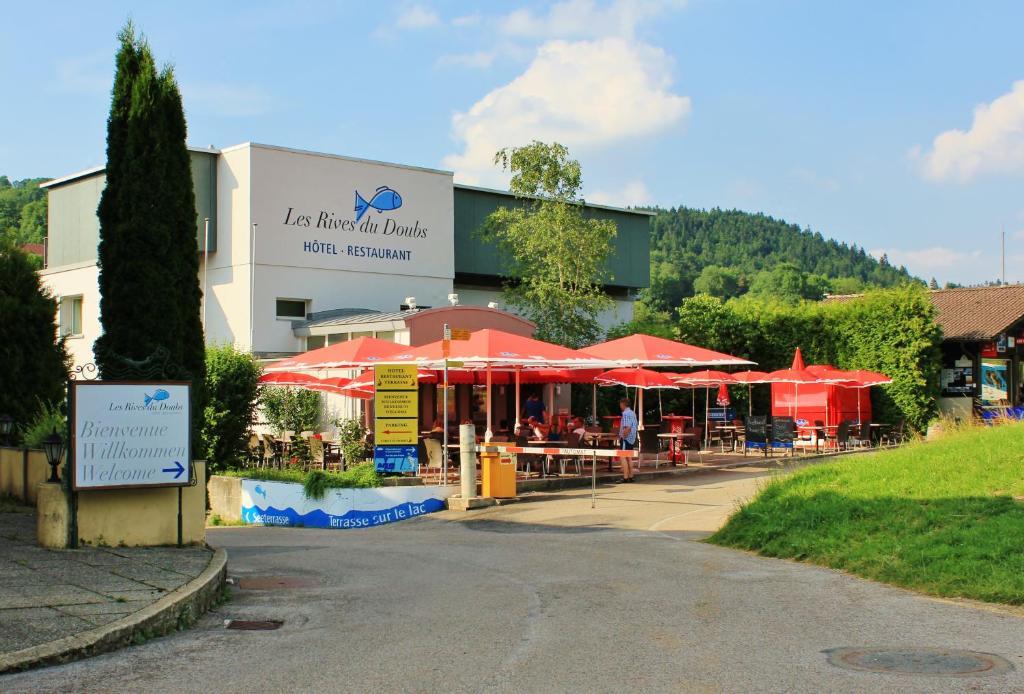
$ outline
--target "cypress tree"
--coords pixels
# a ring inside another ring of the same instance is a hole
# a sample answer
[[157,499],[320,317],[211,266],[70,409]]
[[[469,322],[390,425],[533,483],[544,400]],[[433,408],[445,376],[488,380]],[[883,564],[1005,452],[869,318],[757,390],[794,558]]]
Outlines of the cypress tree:
[[57,327],[55,323],[56,301],[42,285],[33,265],[27,255],[15,248],[10,241],[0,237],[0,360],[0,413],[13,417],[19,429],[29,425],[41,406],[60,403],[64,398],[69,365],[63,338],[57,338]]
[[104,379],[125,378],[140,361],[149,365],[139,371],[157,378],[192,380],[194,422],[202,412],[205,367],[203,335],[200,317],[201,297],[198,275],[197,219],[189,155],[186,145],[186,125],[181,98],[171,67],[158,71],[150,48],[130,22],[121,30],[110,114],[108,120],[106,186],[99,204],[100,237],[98,254],[101,319],[104,333],[94,344],[97,364]]

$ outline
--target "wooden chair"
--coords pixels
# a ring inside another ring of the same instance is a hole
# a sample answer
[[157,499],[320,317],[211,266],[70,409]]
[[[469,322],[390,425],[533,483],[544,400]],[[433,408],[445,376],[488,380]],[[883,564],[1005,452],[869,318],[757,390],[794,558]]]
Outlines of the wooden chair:
[[269,465],[280,464],[282,457],[282,452],[281,447],[271,434],[262,434],[264,446],[264,458],[268,461]]
[[309,447],[310,461],[306,469],[326,469],[327,465],[323,443],[320,439],[311,437],[307,439]]

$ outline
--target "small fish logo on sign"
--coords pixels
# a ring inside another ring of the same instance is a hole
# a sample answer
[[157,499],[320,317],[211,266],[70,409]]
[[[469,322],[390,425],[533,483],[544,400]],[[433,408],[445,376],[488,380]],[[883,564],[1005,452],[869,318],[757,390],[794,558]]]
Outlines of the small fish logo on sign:
[[267,495],[266,491],[261,485],[256,485],[254,488],[254,492],[258,495],[262,496],[266,501]]
[[380,186],[375,192],[368,201],[357,191],[355,191],[355,210],[356,214],[355,221],[360,221],[367,211],[371,208],[375,209],[379,212],[389,211],[397,209],[401,207],[403,202],[400,194],[396,191],[386,186]]
[[164,401],[169,399],[170,395],[165,389],[157,389],[153,395],[146,394],[144,398],[144,406],[149,407],[154,402]]

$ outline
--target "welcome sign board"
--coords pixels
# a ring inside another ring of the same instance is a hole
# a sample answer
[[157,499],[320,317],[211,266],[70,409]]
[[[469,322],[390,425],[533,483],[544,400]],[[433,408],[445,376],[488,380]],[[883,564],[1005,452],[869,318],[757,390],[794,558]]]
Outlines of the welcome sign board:
[[135,382],[93,381],[72,383],[70,408],[72,428],[73,487],[77,490],[140,487],[185,486],[190,483],[191,420],[190,415],[190,384],[185,382]]

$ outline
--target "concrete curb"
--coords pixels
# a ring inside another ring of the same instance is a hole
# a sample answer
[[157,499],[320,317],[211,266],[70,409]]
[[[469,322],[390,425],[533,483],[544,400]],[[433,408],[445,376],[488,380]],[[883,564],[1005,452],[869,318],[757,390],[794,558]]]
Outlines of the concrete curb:
[[149,638],[170,633],[185,624],[190,625],[217,600],[225,583],[227,567],[227,555],[225,550],[216,548],[209,564],[199,576],[148,606],[115,622],[84,632],[54,641],[0,656],[0,674],[24,670],[43,665],[53,665],[93,656],[132,644],[138,638]]

